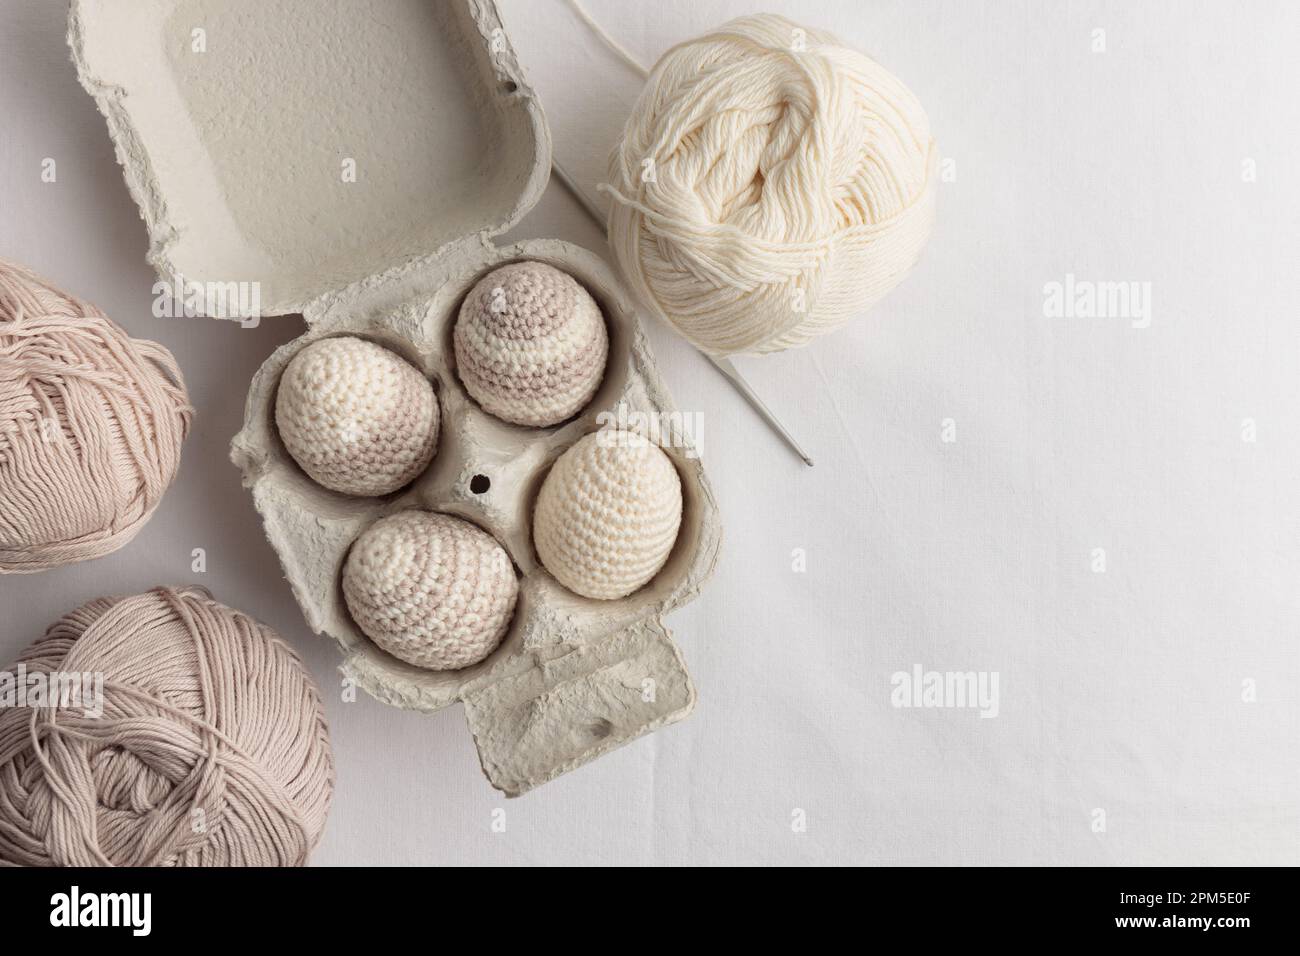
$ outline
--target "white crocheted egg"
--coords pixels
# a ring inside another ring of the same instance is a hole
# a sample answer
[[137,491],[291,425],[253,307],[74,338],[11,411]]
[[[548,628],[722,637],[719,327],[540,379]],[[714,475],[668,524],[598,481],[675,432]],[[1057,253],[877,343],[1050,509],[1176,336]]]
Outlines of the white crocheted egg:
[[663,567],[675,542],[682,518],[681,481],[674,466],[662,449],[638,435],[626,431],[602,430],[582,438],[556,461],[541,488],[534,511],[534,541],[540,561],[561,584],[582,596],[599,599],[621,598],[644,586]]
[[439,406],[431,384],[410,363],[386,348],[356,337],[338,337],[319,340],[300,351],[286,368],[278,388],[275,411],[278,430],[288,452],[310,477],[326,488],[351,495],[370,496],[387,494],[403,487],[426,468],[435,453],[439,427]]
[[603,379],[608,353],[608,335],[602,311],[588,292],[570,276],[544,263],[529,261],[502,266],[481,279],[463,302],[453,335],[458,374],[470,395],[488,412],[508,422],[535,427],[551,426],[572,417],[590,401]]
[[409,509],[378,520],[355,541],[345,562],[342,583],[345,600],[355,623],[376,645],[403,661],[432,670],[453,670],[479,662],[498,646],[508,628],[518,596],[518,581],[509,556],[492,536],[461,518]]

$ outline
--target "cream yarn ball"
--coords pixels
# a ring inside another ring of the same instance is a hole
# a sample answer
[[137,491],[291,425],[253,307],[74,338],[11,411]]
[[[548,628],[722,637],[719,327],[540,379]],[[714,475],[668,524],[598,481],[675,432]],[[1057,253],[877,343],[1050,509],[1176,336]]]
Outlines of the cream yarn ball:
[[613,198],[608,224],[610,244],[625,277],[644,304],[708,354],[769,353],[802,345],[868,309],[895,286],[918,258],[934,222],[936,150],[925,111],[910,90],[880,65],[830,36],[772,14],[737,18],[713,32],[673,47],[656,64],[613,153],[606,192]]
[[534,509],[534,541],[540,561],[561,584],[584,597],[607,600],[624,597],[641,588],[664,566],[676,539],[682,518],[682,494],[680,476],[664,451],[638,434],[607,428],[585,436],[558,458],[544,481]]
[[602,312],[592,296],[571,276],[545,263],[528,261],[503,265],[479,281],[462,304],[453,335],[458,374],[470,395],[489,413],[511,423],[535,427],[553,426],[575,415],[591,400],[603,379],[608,353],[608,335]]
[[323,832],[334,788],[334,764],[320,693],[295,652],[266,626],[213,600],[203,588],[187,587],[91,601],[54,624],[5,673],[25,673],[24,692],[29,695],[38,674],[46,685],[84,674],[74,696],[0,708],[0,866],[287,866],[304,864]]
[[167,348],[150,341],[133,339],[95,307],[59,290],[21,266],[0,260],[0,572],[32,572],[107,555],[131,541],[154,512],[176,473],[193,412],[178,365]]
[[321,339],[301,350],[288,365],[279,384],[275,407],[277,427],[287,450],[309,476],[327,489],[357,496],[385,495],[405,486],[428,466],[436,451],[440,414],[433,386],[410,363],[386,348],[354,336]]
[[493,537],[467,521],[447,515],[409,509],[380,519],[356,540],[346,560],[342,578],[344,598],[355,623],[376,645],[403,661],[432,670],[453,670],[479,662],[497,647],[508,629],[518,596],[518,581],[509,556]]

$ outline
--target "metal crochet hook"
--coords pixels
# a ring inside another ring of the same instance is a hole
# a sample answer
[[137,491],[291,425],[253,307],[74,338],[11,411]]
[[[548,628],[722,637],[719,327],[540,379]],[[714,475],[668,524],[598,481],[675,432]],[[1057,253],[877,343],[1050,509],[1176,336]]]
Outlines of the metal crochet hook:
[[[807,466],[812,467],[814,462],[754,391],[729,358],[712,356],[700,351],[704,355],[766,423]],[[586,193],[558,162],[553,159],[552,168],[554,174],[579,203],[587,214],[603,232],[606,228],[605,220],[598,208]]]

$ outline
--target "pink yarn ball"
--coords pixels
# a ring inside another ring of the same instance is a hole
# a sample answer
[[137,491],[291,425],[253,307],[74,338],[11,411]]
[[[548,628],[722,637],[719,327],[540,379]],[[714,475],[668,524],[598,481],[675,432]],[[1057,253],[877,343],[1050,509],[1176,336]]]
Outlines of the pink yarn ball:
[[130,541],[151,516],[176,473],[192,413],[180,371],[169,350],[153,342],[133,339],[93,306],[56,289],[21,266],[0,260],[0,504],[0,572],[32,572],[107,555]]
[[322,834],[334,787],[334,764],[319,691],[296,654],[266,626],[213,600],[205,590],[192,588],[158,589],[129,598],[99,598],[64,616],[6,670],[13,674],[21,663],[28,675],[100,675],[98,694],[83,679],[67,700],[0,708],[0,865],[47,866],[283,866],[304,864]]

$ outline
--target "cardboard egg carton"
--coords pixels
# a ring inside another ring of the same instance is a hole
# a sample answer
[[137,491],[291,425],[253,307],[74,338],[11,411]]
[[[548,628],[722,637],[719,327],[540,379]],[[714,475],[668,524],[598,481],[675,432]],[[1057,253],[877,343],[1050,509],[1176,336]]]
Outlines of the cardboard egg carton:
[[[486,775],[497,788],[514,796],[690,712],[695,700],[692,682],[662,617],[695,596],[715,565],[721,537],[717,503],[660,378],[626,292],[602,258],[560,240],[533,240],[499,248],[493,241],[533,207],[549,180],[550,139],[540,105],[519,67],[493,2],[478,0],[72,0],[69,39],[82,81],[106,117],[130,186],[150,230],[150,260],[163,278],[201,284],[255,283],[265,315],[303,313],[309,330],[271,355],[250,384],[245,423],[231,450],[309,626],[339,643],[344,673],[382,702],[430,713],[462,700]],[[486,660],[457,672],[433,672],[404,663],[377,648],[353,624],[341,595],[341,569],[352,542],[378,518],[409,507],[459,515],[494,535],[510,554],[520,575],[520,601],[506,638]],[[621,601],[596,601],[568,592],[539,564],[531,537],[532,505],[550,466],[565,449],[606,421],[601,414],[649,415],[665,426],[666,448],[683,482],[682,528],[665,568],[645,587]],[[329,491],[309,479],[286,452],[274,426],[274,399],[281,373],[299,349],[335,334],[366,337],[405,357],[434,383],[443,415],[438,451],[426,472],[393,496],[356,498]],[[487,414],[467,395],[455,372],[451,332],[462,300],[479,278],[502,264],[524,259],[546,262],[574,276],[602,306],[611,339],[606,375],[592,403],[575,418],[549,430],[512,426]]]

